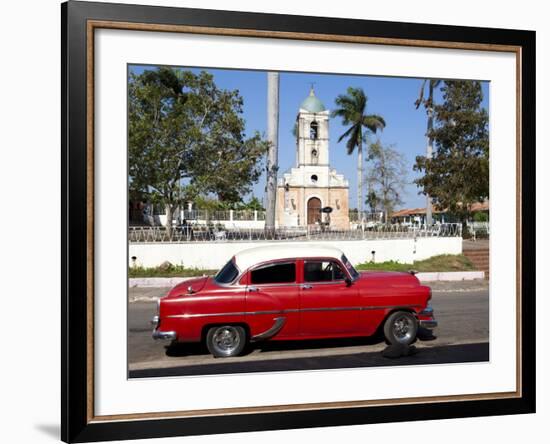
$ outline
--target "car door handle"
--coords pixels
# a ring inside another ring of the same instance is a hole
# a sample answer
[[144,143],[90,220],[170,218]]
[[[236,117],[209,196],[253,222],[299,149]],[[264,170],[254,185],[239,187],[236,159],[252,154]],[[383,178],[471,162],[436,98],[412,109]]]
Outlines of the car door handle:
[[310,289],[314,288],[313,287],[312,285],[308,284],[304,284],[300,287],[305,290]]
[[259,290],[258,287],[253,286],[249,286],[248,289],[249,292],[257,292]]

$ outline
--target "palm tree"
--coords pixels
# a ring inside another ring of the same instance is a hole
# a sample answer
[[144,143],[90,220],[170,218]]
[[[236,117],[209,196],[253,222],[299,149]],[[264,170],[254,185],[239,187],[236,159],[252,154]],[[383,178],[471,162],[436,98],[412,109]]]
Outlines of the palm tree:
[[[431,160],[433,151],[433,140],[430,136],[433,126],[433,116],[434,108],[433,95],[434,89],[438,87],[442,81],[433,79],[424,79],[421,85],[419,97],[415,102],[415,106],[417,110],[422,104],[425,108],[428,116],[427,125],[427,131],[426,135],[427,137],[426,158]],[[426,226],[432,226],[432,207],[431,198],[426,192]],[[426,84],[428,84],[428,96],[424,98]]]
[[267,156],[267,172],[266,195],[266,215],[265,230],[274,230],[275,226],[276,197],[277,187],[278,153],[278,136],[279,114],[279,72],[267,72],[267,136],[270,144]]
[[359,213],[362,216],[363,206],[363,144],[366,134],[363,134],[363,130],[369,131],[374,134],[378,130],[382,130],[386,124],[384,120],[381,116],[373,114],[366,114],[367,103],[368,99],[363,89],[359,88],[348,87],[346,94],[338,95],[334,103],[339,107],[332,112],[333,117],[338,116],[342,118],[344,126],[351,125],[339,138],[338,143],[347,138],[346,146],[348,155],[351,155],[356,148],[358,153],[357,162],[357,202]]

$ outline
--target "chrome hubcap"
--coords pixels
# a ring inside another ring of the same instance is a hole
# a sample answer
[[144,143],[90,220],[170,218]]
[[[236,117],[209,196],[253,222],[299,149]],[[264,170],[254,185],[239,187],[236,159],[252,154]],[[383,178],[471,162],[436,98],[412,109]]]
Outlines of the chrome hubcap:
[[413,330],[412,320],[408,317],[403,316],[395,319],[393,326],[393,330],[396,338],[401,342],[406,342],[411,339]]
[[217,329],[213,337],[213,342],[217,348],[225,353],[229,353],[238,347],[240,342],[240,338],[237,331],[233,328],[228,326],[226,327],[221,327]]

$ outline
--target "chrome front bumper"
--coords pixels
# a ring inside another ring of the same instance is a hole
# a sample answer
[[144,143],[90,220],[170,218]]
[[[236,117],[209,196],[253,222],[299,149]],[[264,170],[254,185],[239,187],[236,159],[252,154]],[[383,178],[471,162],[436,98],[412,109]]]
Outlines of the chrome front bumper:
[[153,339],[158,340],[176,340],[177,338],[176,332],[172,331],[164,332],[165,331],[154,330],[152,334]]
[[419,326],[423,328],[430,329],[436,328],[438,326],[438,322],[436,320],[432,319],[430,320],[419,320]]
[[434,319],[433,318],[433,309],[430,304],[426,308],[419,313],[420,316],[429,316],[433,319],[425,320],[419,320],[419,326],[423,328],[430,329],[436,328],[438,326],[438,322]]

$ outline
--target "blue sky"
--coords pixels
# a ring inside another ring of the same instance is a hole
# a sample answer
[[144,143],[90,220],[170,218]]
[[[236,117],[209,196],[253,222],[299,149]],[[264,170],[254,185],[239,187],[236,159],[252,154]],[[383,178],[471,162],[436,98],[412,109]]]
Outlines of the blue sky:
[[[403,153],[409,170],[408,181],[403,198],[404,203],[402,207],[425,207],[425,197],[418,194],[419,189],[412,182],[417,175],[412,168],[416,156],[424,154],[426,147],[426,112],[422,109],[415,110],[414,103],[418,96],[422,80],[414,78],[403,78],[281,72],[280,78],[279,167],[280,174],[295,165],[295,142],[291,132],[293,127],[300,103],[309,93],[310,85],[314,81],[315,94],[329,111],[335,108],[334,100],[350,86],[363,88],[368,97],[367,112],[383,116],[386,122],[386,128],[377,135],[383,143],[395,145],[395,149]],[[255,131],[266,134],[266,119],[267,97],[266,93],[267,75],[262,71],[252,71],[181,67],[196,72],[205,70],[213,74],[216,85],[224,89],[238,89],[244,101],[243,117],[246,122],[246,133],[251,134]],[[346,155],[345,141],[337,143],[339,137],[345,130],[338,117],[330,120],[330,165],[346,176],[350,183],[350,208],[356,207],[356,154]],[[254,186],[252,195],[264,199],[265,176]],[[488,109],[489,91],[489,82],[481,82],[484,96],[483,106]],[[147,66],[131,66],[129,71],[139,74],[145,69],[155,69]]]

